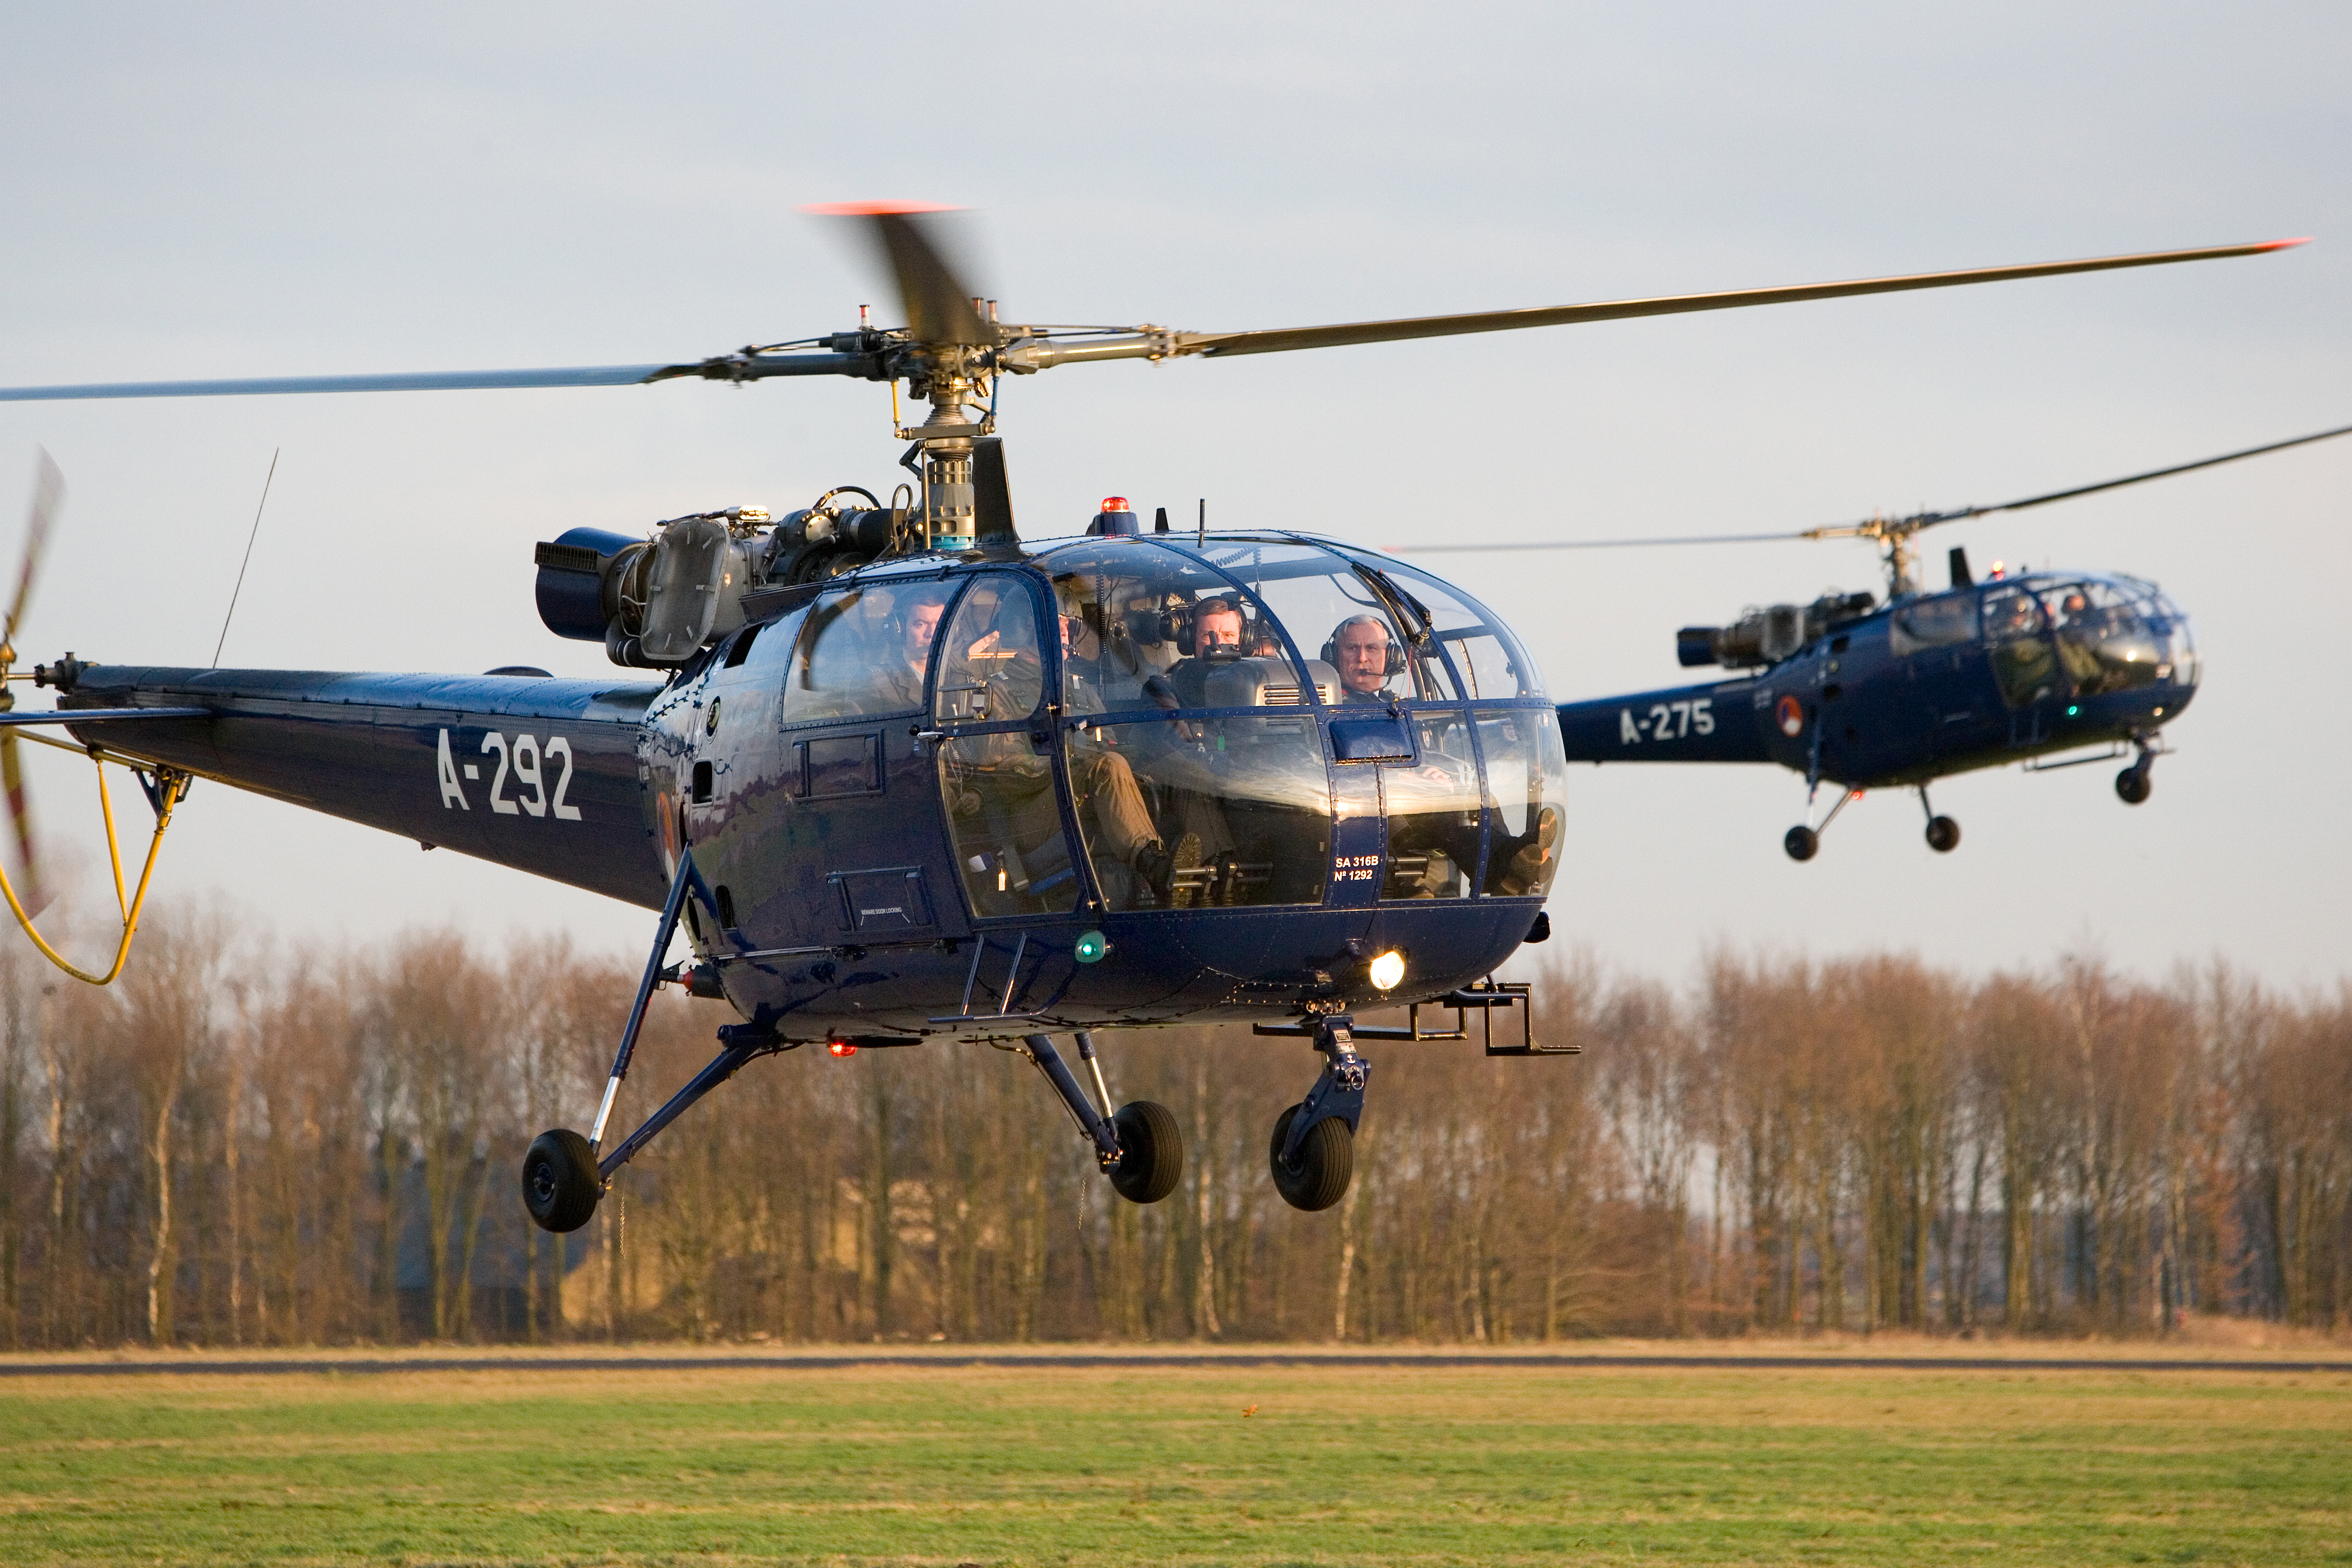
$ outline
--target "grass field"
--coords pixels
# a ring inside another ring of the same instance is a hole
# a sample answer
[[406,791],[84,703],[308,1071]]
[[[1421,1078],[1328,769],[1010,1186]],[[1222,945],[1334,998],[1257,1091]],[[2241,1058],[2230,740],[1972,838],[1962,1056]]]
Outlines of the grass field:
[[2173,1372],[1211,1368],[979,1370],[930,1368],[31,1379],[0,1384],[0,1560],[8,1563],[1517,1563],[1640,1560],[1698,1563],[2352,1563],[2352,1374]]

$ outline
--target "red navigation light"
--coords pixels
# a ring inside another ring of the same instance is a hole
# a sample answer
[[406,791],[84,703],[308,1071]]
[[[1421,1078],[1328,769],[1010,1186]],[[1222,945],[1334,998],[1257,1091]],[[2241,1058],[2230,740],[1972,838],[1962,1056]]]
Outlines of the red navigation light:
[[828,1053],[836,1058],[847,1058],[857,1054],[858,1048],[854,1042],[844,1040],[834,1040],[827,1044]]
[[1132,510],[1128,497],[1115,496],[1105,497],[1100,506],[1099,510],[1106,513],[1116,512],[1128,512]]

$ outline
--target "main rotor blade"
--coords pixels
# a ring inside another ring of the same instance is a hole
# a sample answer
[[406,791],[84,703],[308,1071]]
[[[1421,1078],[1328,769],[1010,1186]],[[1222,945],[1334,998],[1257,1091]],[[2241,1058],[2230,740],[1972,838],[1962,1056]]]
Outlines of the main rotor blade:
[[42,401],[332,392],[470,390],[630,385],[697,373],[699,367],[655,364],[530,370],[341,375],[131,382],[0,388],[0,401]]
[[1523,329],[1930,288],[2262,254],[2308,243],[2304,238],[2277,241],[1807,285],[1313,327],[1222,333],[1175,333],[1175,352],[1215,356],[1289,350]]
[[1402,544],[1376,547],[1392,554],[1483,553],[1536,550],[1613,549],[1765,542],[1783,542],[1806,538],[1810,534],[1801,532],[1763,533],[1578,540],[1547,540],[1507,543]]
[[933,214],[950,209],[910,204],[837,204],[811,206],[805,210],[817,214],[861,219],[898,283],[909,334],[917,342],[992,347],[998,340],[973,305],[973,293],[946,259]]
[[2202,459],[1992,506],[1970,507],[1940,513],[1922,513],[1890,521],[1882,519],[1786,532],[1586,540],[1543,540],[1517,542],[1394,545],[1380,547],[1397,554],[1467,553],[1817,540],[1834,538],[1875,537],[1866,531],[1876,527],[1909,531],[1971,517],[2021,510],[2206,468],[2350,434],[2352,424]]
[[2352,424],[2191,462],[1992,506],[1967,507],[1949,512],[1922,515],[1915,520],[1921,528],[1974,517],[2021,510],[2186,473],[2352,434]]

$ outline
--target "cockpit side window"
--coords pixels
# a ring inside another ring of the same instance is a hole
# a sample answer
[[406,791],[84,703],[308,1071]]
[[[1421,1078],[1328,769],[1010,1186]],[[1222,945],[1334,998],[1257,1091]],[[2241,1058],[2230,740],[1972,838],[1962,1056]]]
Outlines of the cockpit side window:
[[1488,699],[1539,695],[1543,684],[1528,653],[1498,619],[1455,589],[1413,569],[1384,561],[1377,569],[1407,601],[1406,610],[1425,619],[1437,643],[1444,646],[1469,697]]
[[942,582],[874,585],[825,595],[808,608],[795,635],[782,690],[783,724],[921,711],[926,671],[950,587]]
[[1044,698],[1044,665],[1032,596],[1022,580],[1009,573],[985,575],[975,580],[954,608],[938,658],[939,669],[933,708],[935,719],[948,724],[972,724],[1021,719],[1035,712]]
[[2033,592],[2024,586],[2012,584],[1986,591],[1981,599],[1981,632],[1985,642],[1996,643],[2012,637],[2038,635],[2046,630],[2040,604]]
[[[1062,821],[1049,752],[1032,739],[1026,723],[1037,711],[1045,691],[1036,601],[1025,578],[1009,572],[985,574],[974,580],[948,617],[938,651],[933,712],[940,725],[972,728],[938,742],[941,799],[967,895],[977,918],[1066,912],[1075,907],[1080,892],[1079,869]],[[1133,827],[1132,799],[1109,803],[1128,807],[1121,824]]]
[[2058,688],[2058,664],[2047,632],[2047,622],[2036,596],[2026,585],[2011,584],[1987,591],[1981,598],[1981,637],[1991,645],[1991,664],[2005,704],[2015,708],[2055,695]]
[[1963,592],[1920,598],[1897,605],[1890,617],[1889,652],[1896,657],[1926,649],[1974,643],[1979,635],[1978,598],[1973,592]]

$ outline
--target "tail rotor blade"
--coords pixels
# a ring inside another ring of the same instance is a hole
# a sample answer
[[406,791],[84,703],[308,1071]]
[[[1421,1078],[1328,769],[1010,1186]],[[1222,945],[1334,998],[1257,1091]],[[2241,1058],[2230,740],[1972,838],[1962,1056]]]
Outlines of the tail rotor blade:
[[813,214],[861,219],[897,281],[910,333],[919,342],[973,346],[993,346],[998,340],[973,305],[973,293],[947,259],[935,214],[950,209],[909,204],[842,204],[808,207]]
[[0,641],[13,648],[15,636],[28,607],[37,570],[49,535],[63,505],[66,486],[61,471],[46,449],[37,448],[36,472],[18,581],[4,628],[0,628]]
[[20,745],[14,728],[0,730],[0,788],[4,788],[12,824],[19,882],[18,895],[27,918],[37,916],[49,903],[48,894],[41,882],[28,802],[22,774]]

